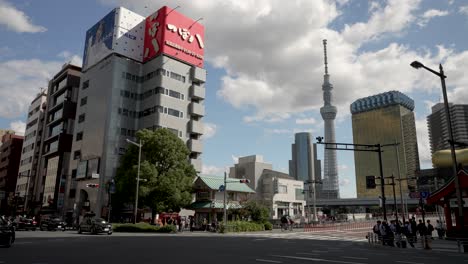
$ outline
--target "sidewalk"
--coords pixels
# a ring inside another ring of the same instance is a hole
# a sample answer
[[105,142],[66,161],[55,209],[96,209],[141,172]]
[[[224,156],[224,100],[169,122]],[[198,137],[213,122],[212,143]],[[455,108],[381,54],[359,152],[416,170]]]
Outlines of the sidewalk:
[[[435,238],[432,240],[431,247],[433,251],[450,252],[458,253],[459,251],[457,241],[450,240],[446,240]],[[420,240],[418,240],[418,243],[414,246],[419,249],[423,249],[422,244]]]

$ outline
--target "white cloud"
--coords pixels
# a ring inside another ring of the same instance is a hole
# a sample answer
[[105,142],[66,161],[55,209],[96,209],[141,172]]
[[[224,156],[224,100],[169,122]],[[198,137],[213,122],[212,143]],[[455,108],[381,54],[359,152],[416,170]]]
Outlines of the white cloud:
[[20,135],[24,135],[26,128],[26,123],[20,120],[18,120],[10,123],[10,129],[15,131],[16,134]]
[[305,118],[303,119],[296,119],[296,124],[316,124],[316,122],[317,122],[315,118]]
[[239,156],[237,156],[231,155],[232,160],[234,164],[237,164],[239,161]]
[[422,27],[426,26],[431,19],[435,17],[441,17],[446,16],[450,13],[448,11],[444,11],[435,9],[431,9],[426,11],[419,20],[418,23],[419,26]]
[[346,178],[342,178],[341,180],[340,178],[339,185],[343,187],[350,185],[351,181],[350,179]]
[[348,169],[349,167],[347,165],[343,164],[341,165],[339,165],[338,168],[339,171],[342,172]]
[[[415,93],[420,92],[431,93],[440,92],[440,81],[436,78],[431,78],[426,71],[412,69],[408,64],[417,59],[427,65],[436,65],[441,61],[447,69],[449,91],[461,95],[465,93],[463,88],[468,86],[467,78],[468,60],[464,53],[440,46],[435,52],[428,49],[414,49],[410,46],[394,42],[372,49],[361,49],[362,45],[393,36],[403,36],[411,26],[417,25],[421,0],[391,0],[372,5],[369,19],[345,26],[343,30],[337,31],[330,26],[346,9],[334,1],[323,0],[311,1],[293,1],[285,5],[280,1],[259,0],[255,1],[216,1],[194,0],[186,3],[180,11],[192,18],[202,17],[206,30],[206,56],[207,62],[226,71],[217,92],[218,97],[245,113],[243,121],[248,123],[263,122],[274,123],[289,119],[298,113],[311,112],[317,113],[323,102],[321,86],[323,82],[323,52],[322,39],[328,38],[329,69],[334,90],[333,98],[338,110],[337,123],[349,118],[349,105],[358,98],[391,90],[398,90],[405,93]],[[123,5],[145,15],[165,4],[175,6],[168,0],[156,1],[144,0],[138,2],[127,0],[100,0],[112,6]],[[273,133],[287,133],[282,130],[267,130]]]
[[19,10],[12,5],[8,2],[4,0],[0,0],[0,25],[6,26],[10,30],[21,33],[23,32],[30,33],[44,32],[47,30],[45,27],[33,24],[31,20],[23,11]]
[[202,137],[203,139],[207,139],[213,137],[216,133],[218,128],[216,124],[210,123],[205,123],[204,126],[204,133]]
[[459,7],[459,13],[466,15],[468,15],[468,5],[463,6]]
[[46,88],[48,83],[48,79],[59,70],[63,63],[56,61],[43,61],[36,59],[30,59],[28,60],[13,60],[2,62],[0,62],[0,117],[9,118],[14,118],[23,114],[27,111],[28,107],[32,100],[40,90],[41,87]]
[[213,175],[221,176],[224,175],[225,169],[226,168],[220,167],[209,165],[202,165],[202,174]]
[[78,55],[74,54],[73,54],[69,51],[65,51],[67,50],[60,52],[57,56],[60,58],[62,58],[67,62],[74,65],[81,67],[82,67],[83,61],[82,57]]
[[379,5],[371,5],[373,13],[366,23],[361,22],[350,25],[346,25],[343,31],[344,39],[348,42],[358,45],[368,41],[377,39],[386,33],[399,33],[407,27],[415,18],[412,12],[418,8],[421,1],[419,0],[389,0],[386,6],[382,7]]

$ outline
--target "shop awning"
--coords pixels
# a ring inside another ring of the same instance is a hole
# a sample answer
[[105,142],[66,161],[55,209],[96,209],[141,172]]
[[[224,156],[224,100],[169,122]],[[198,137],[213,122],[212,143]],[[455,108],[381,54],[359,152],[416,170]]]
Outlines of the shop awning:
[[[199,201],[191,204],[187,209],[195,210],[198,209],[222,209],[224,208],[224,204],[223,201]],[[226,207],[228,208],[226,209],[238,209],[242,208],[242,204],[241,206],[238,202],[228,202]]]

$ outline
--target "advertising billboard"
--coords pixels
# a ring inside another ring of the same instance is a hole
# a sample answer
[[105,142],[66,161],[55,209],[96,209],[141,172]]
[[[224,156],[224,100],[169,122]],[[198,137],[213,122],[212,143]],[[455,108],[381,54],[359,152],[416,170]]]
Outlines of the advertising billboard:
[[204,57],[204,26],[197,22],[181,14],[174,10],[165,6],[146,18],[146,30],[144,38],[144,42],[143,63],[157,56],[162,53],[183,61],[198,67],[203,67]]
[[114,32],[116,9],[112,11],[97,23],[86,32],[85,46],[83,60],[83,70],[85,70],[98,62],[111,53],[112,53],[113,38]]
[[129,58],[136,60],[140,62],[143,60],[143,48],[145,28],[145,17],[131,11],[122,7],[116,8],[116,13],[115,26],[113,43],[112,47],[114,52],[121,54]]
[[94,178],[93,175],[99,175],[99,158],[93,158],[95,159],[90,159],[89,158],[87,167],[86,178],[89,179]]

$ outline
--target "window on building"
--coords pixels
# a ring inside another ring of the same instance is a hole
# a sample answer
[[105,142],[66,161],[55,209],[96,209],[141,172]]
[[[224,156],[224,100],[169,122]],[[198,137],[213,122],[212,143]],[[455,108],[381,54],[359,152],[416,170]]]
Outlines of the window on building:
[[279,185],[278,188],[278,193],[287,193],[287,186],[285,185]]
[[80,132],[76,134],[76,141],[81,141],[83,138],[83,132]]
[[71,179],[76,179],[77,173],[77,169],[73,169],[72,172],[71,177],[73,178]]
[[171,90],[169,90],[169,96],[179,99],[181,98],[181,93]]
[[70,189],[69,196],[69,198],[75,198],[76,194],[76,189]]
[[81,151],[79,150],[75,151],[74,152],[73,159],[76,160],[80,159],[81,157]]
[[120,132],[121,136],[126,136],[127,134],[127,129],[125,128],[121,128]]
[[85,121],[85,114],[83,113],[84,114],[79,115],[78,119],[78,123],[81,123]]
[[180,117],[180,111],[170,108],[168,108],[168,114],[176,117]]
[[83,90],[89,87],[89,80],[87,80],[83,82],[82,86],[82,90]]
[[83,97],[82,99],[81,97],[80,106],[83,106],[87,104],[87,97]]

